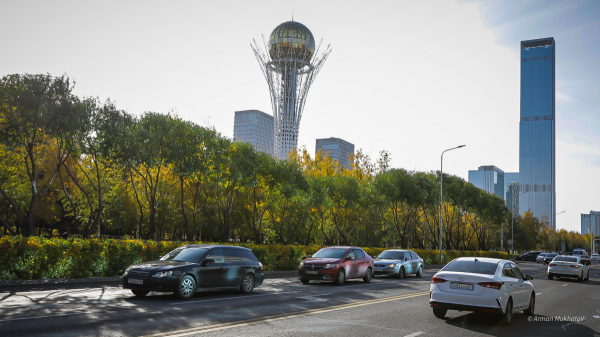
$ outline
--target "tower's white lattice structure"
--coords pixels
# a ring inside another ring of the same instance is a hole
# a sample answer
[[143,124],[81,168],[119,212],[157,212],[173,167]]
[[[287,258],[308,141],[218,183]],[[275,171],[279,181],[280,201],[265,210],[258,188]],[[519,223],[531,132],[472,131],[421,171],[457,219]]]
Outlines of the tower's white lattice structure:
[[255,41],[251,46],[258,61],[269,87],[274,118],[275,156],[281,159],[287,159],[290,151],[297,148],[298,136],[300,123],[309,88],[323,65],[331,50],[328,46],[322,54],[317,56],[320,46],[315,49],[315,40],[309,29],[300,23],[293,21],[288,21],[274,28],[266,45],[263,38],[264,49],[260,48]]

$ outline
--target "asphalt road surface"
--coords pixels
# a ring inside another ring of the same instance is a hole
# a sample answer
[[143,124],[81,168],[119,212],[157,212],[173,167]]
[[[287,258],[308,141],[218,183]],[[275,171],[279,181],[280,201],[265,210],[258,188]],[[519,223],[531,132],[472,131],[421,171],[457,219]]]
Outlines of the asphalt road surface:
[[497,318],[467,312],[449,311],[445,320],[435,318],[428,304],[430,279],[437,270],[426,270],[422,279],[411,275],[403,279],[376,277],[369,285],[360,280],[351,280],[342,286],[326,283],[301,284],[296,278],[282,278],[267,280],[250,295],[232,292],[199,293],[191,300],[181,301],[169,294],[152,293],[144,298],[136,298],[127,290],[115,287],[30,291],[12,290],[0,293],[0,336],[34,335],[59,336],[320,336],[519,336],[600,336],[600,265],[593,264],[589,281],[580,283],[575,280],[547,280],[546,267],[532,262],[517,262],[524,273],[532,275],[537,296],[535,316],[530,318],[520,313],[514,314],[512,325],[504,327]]

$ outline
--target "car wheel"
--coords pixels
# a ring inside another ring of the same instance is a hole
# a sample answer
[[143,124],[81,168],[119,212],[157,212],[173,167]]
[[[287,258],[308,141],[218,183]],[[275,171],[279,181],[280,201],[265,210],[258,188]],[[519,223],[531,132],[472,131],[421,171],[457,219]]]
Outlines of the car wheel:
[[512,311],[513,307],[512,300],[510,297],[507,303],[506,311],[503,318],[503,324],[506,325],[510,325],[512,320]]
[[553,280],[553,278],[554,276],[550,274],[548,274],[548,278],[549,280]]
[[246,274],[241,283],[240,288],[241,292],[245,294],[251,293],[253,291],[255,282],[254,283],[254,278],[252,274]]
[[176,294],[180,299],[184,300],[192,298],[194,296],[196,288],[196,284],[194,278],[189,275],[186,275],[181,278],[179,282],[178,287]]
[[435,317],[441,319],[445,318],[446,312],[447,314],[447,309],[437,308],[434,307],[433,309],[433,313]]
[[131,290],[133,294],[137,297],[142,297],[146,296],[149,292],[150,291],[136,290],[133,289]]
[[421,266],[420,265],[419,269],[416,274],[417,277],[422,277],[423,273],[423,267]]
[[535,311],[535,293],[532,293],[530,299],[529,307],[528,308],[524,310],[524,314],[528,316],[533,316]]
[[371,282],[372,274],[371,270],[372,269],[368,268],[363,279],[364,282],[367,283]]
[[310,281],[311,280],[305,279],[301,279],[301,282],[304,284],[308,284]]
[[340,269],[336,278],[336,279],[335,283],[339,285],[345,284],[344,283],[346,278],[345,271],[342,269]]
[[403,279],[405,276],[405,271],[403,267],[400,267],[398,275],[398,278]]

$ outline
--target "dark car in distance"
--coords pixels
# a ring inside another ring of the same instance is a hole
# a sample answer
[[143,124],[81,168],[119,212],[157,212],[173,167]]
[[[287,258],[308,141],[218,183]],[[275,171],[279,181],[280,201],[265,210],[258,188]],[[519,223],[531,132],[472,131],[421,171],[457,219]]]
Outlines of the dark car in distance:
[[312,280],[321,281],[332,281],[340,285],[344,283],[347,279],[362,278],[364,282],[370,282],[374,271],[373,260],[364,250],[358,247],[352,247],[345,246],[341,247],[326,247],[321,249],[301,262],[298,269],[298,277],[302,283],[307,284]]
[[547,253],[544,257],[542,263],[546,265],[550,263],[555,257],[559,255],[558,253]]
[[531,251],[517,256],[516,259],[516,260],[521,261],[536,261],[538,255],[542,253],[541,251]]
[[123,288],[129,289],[137,296],[146,296],[150,291],[161,292],[172,292],[182,299],[188,299],[194,296],[195,292],[217,290],[239,290],[244,293],[249,293],[262,284],[264,278],[263,267],[249,248],[219,245],[193,244],[177,248],[163,256],[159,260],[146,262],[131,266],[123,273]]

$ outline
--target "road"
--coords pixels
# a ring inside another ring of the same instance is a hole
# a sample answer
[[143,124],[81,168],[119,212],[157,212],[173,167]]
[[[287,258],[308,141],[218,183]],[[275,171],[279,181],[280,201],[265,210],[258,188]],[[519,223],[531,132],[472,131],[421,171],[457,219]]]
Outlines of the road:
[[600,265],[593,264],[589,281],[580,283],[575,280],[547,280],[545,267],[532,262],[518,263],[523,272],[534,276],[533,283],[537,293],[536,314],[531,320],[521,313],[514,314],[512,326],[503,326],[497,319],[468,312],[449,311],[446,320],[436,319],[428,305],[430,280],[436,270],[426,270],[422,279],[412,275],[402,279],[378,277],[367,285],[361,280],[351,280],[342,286],[326,283],[312,283],[305,285],[290,277],[267,280],[249,296],[234,292],[199,293],[191,300],[181,301],[168,294],[151,294],[144,298],[136,298],[127,290],[116,287],[0,292],[0,336],[32,335],[59,336],[250,336],[371,336],[375,335],[412,337],[423,336],[600,336]]

